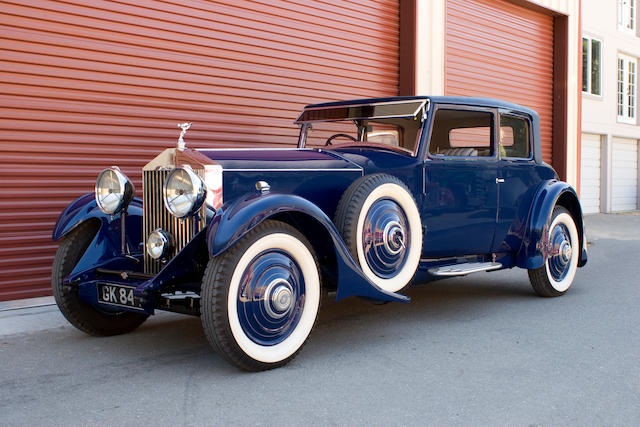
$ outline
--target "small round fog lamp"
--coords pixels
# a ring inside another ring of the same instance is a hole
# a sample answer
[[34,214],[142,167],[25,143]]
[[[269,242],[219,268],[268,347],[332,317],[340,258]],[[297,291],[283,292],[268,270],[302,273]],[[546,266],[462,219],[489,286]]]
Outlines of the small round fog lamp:
[[161,229],[157,229],[150,234],[147,239],[146,247],[148,255],[152,258],[157,260],[167,256],[173,248],[172,239],[171,235],[167,232]]

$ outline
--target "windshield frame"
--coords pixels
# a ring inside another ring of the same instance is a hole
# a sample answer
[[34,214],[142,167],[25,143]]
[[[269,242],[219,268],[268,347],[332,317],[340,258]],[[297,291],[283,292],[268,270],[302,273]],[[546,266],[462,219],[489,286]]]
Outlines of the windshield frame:
[[[307,106],[294,123],[300,125],[300,132],[298,140],[298,148],[305,148],[307,140],[307,133],[313,123],[330,122],[343,122],[372,121],[397,118],[406,118],[419,121],[420,129],[426,120],[431,101],[426,98],[413,98],[415,99],[358,102],[350,103],[332,103]],[[417,155],[418,147],[418,140],[413,151],[413,156]]]

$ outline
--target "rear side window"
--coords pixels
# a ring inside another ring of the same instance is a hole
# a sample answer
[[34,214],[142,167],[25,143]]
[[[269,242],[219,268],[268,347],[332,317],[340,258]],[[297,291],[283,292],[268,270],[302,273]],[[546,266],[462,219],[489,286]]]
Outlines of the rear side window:
[[531,159],[531,143],[529,122],[524,118],[506,114],[502,114],[500,120],[500,151],[501,157],[527,159]]
[[493,155],[493,114],[485,111],[474,111],[438,109],[435,114],[433,128],[429,148],[429,153],[434,156],[477,157],[489,157]]

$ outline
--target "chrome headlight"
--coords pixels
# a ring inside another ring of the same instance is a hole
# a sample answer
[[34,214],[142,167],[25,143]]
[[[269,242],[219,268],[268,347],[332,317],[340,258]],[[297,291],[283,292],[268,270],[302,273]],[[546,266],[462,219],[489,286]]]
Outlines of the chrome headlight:
[[134,194],[134,186],[127,176],[121,172],[119,168],[115,166],[104,170],[98,175],[95,188],[95,197],[97,205],[104,213],[113,215],[125,210],[132,199]]
[[170,172],[165,181],[163,189],[165,206],[171,214],[178,218],[183,218],[193,214],[199,210],[205,201],[207,191],[204,181],[188,166],[183,166],[174,169]]

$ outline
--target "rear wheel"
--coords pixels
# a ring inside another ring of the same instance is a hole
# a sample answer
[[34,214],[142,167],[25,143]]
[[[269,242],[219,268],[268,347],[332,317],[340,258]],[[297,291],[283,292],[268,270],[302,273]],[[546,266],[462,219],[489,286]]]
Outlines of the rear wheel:
[[101,310],[81,300],[78,295],[77,289],[63,283],[64,279],[68,276],[81,258],[92,241],[97,231],[95,224],[90,222],[85,222],[69,233],[61,242],[55,256],[52,268],[52,288],[55,300],[64,317],[76,328],[88,334],[96,336],[109,336],[127,333],[137,328],[147,319],[148,315],[139,313],[125,312],[114,312]]
[[568,211],[563,206],[556,206],[550,219],[546,238],[547,258],[542,267],[528,270],[530,281],[535,292],[539,295],[545,297],[554,297],[562,295],[568,290],[572,283],[576,272],[580,250],[578,232],[574,220]]
[[250,371],[258,371],[275,368],[284,365],[293,359],[304,345],[315,324],[320,304],[320,275],[316,257],[306,238],[294,228],[279,221],[267,220],[250,232],[225,253],[211,259],[204,275],[202,285],[201,318],[204,330],[210,343],[227,360],[238,367]]

